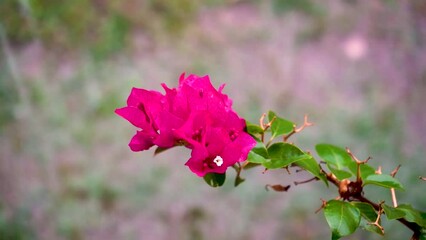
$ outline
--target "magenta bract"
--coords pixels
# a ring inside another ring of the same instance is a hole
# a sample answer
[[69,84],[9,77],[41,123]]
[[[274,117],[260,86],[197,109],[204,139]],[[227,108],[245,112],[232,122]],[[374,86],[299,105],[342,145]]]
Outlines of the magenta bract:
[[222,93],[223,85],[218,90],[213,87],[208,76],[200,77],[192,74],[187,77],[182,74],[177,88],[170,88],[163,84],[165,94],[155,91],[150,91],[143,89],[133,88],[128,98],[126,107],[116,109],[116,113],[127,120],[139,129],[130,141],[129,146],[132,151],[139,151],[146,150],[155,145],[166,149],[178,145],[182,145],[192,149],[191,157],[186,163],[190,170],[201,177],[208,173],[225,173],[228,167],[232,166],[238,162],[246,160],[249,152],[256,144],[255,140],[245,132],[245,120],[239,117],[232,109],[232,102],[227,95]]

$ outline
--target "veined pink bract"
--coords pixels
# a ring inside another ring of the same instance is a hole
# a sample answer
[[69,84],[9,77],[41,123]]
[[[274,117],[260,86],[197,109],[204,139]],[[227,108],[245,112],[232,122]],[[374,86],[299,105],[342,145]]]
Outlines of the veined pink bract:
[[218,90],[213,87],[208,76],[200,77],[192,74],[187,77],[182,74],[177,88],[170,88],[163,84],[165,94],[155,91],[133,88],[128,98],[126,107],[116,109],[116,113],[127,120],[139,129],[130,141],[129,146],[133,152],[146,150],[155,145],[165,149],[182,144],[192,150],[191,157],[186,163],[190,170],[201,177],[208,173],[225,173],[228,167],[232,166],[238,162],[246,160],[249,151],[255,146],[256,142],[251,136],[244,131],[246,125],[245,120],[239,117],[232,109],[232,101],[222,92],[224,84]]

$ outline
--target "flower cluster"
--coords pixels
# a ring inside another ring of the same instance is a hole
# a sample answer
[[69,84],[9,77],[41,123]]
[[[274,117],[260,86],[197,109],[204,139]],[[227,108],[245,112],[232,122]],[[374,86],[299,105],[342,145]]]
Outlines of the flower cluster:
[[180,145],[186,146],[192,150],[191,157],[186,163],[190,170],[201,177],[208,173],[225,173],[226,169],[238,162],[246,160],[249,151],[255,146],[256,142],[245,130],[246,125],[245,120],[239,117],[232,109],[232,101],[222,92],[224,84],[217,91],[212,85],[208,76],[201,77],[194,75],[186,76],[182,74],[177,88],[170,88],[163,84],[165,94],[155,91],[133,88],[127,100],[127,107],[116,109],[116,113],[127,120],[139,129],[130,141],[129,146],[133,152],[146,150],[155,145],[165,149]]

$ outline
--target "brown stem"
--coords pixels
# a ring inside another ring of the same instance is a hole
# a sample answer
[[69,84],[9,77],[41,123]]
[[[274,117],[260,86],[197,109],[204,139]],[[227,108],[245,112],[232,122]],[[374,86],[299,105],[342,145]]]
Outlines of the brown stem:
[[[395,219],[405,226],[410,229],[413,233],[411,240],[418,240],[420,237],[421,231],[421,227],[419,226],[415,223],[407,221],[405,218],[398,218],[400,219]],[[373,206],[376,211],[380,211],[380,205],[375,203],[370,200],[366,198],[361,194],[357,194],[351,197],[356,200],[362,202],[367,203]],[[340,184],[340,182],[334,175],[330,173],[326,173],[323,171],[326,175],[327,176],[327,180],[335,185],[335,186],[339,188]]]
[[[395,219],[397,220],[408,228],[413,231],[413,237],[410,239],[415,240],[419,239],[421,232],[421,228],[416,224],[412,222],[408,222],[405,218],[398,218],[400,219]],[[375,210],[379,211],[380,209],[380,205],[373,202],[361,195],[357,196],[354,196],[355,199],[361,202],[367,203],[373,206]]]

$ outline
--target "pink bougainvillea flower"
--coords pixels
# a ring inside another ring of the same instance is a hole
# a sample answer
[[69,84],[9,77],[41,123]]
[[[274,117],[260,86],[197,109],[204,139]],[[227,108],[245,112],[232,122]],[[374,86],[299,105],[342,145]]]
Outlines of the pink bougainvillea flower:
[[191,110],[206,110],[210,112],[219,114],[227,111],[231,110],[232,102],[227,96],[221,92],[224,87],[224,84],[217,91],[212,85],[209,76],[199,77],[195,75],[189,75],[186,79],[183,73],[180,78],[180,82],[179,89],[182,95],[186,96],[187,100],[190,105]]
[[221,117],[225,118],[219,121],[208,111],[193,112],[186,123],[180,128],[175,131],[177,138],[181,139],[188,143],[188,147],[192,148],[191,158],[186,164],[193,172],[200,176],[204,176],[207,173],[213,172],[216,173],[224,173],[228,167],[233,165],[238,162],[246,160],[248,153],[256,144],[255,140],[248,134],[244,131],[245,125],[245,121],[241,119],[233,112],[229,112]]
[[127,120],[135,126],[141,129],[134,136],[129,144],[132,151],[141,151],[146,150],[155,145],[164,148],[169,148],[175,145],[176,140],[173,136],[172,129],[183,124],[183,120],[176,117],[165,110],[169,105],[166,97],[158,91],[150,91],[143,89],[133,88],[127,100],[127,106],[115,110],[116,113]]
[[148,91],[144,89],[133,88],[127,100],[127,106],[122,108],[116,109],[115,113],[126,119],[135,126],[142,129],[136,133],[129,144],[132,151],[140,151],[149,149],[150,147],[154,145],[154,140],[158,134],[158,127],[154,120],[154,117],[161,112],[164,97],[161,93],[154,91]]
[[217,89],[213,87],[208,76],[200,77],[192,74],[187,77],[182,73],[178,88],[170,88],[162,83],[165,94],[155,91],[150,91],[143,89],[133,88],[127,100],[127,106],[116,110],[117,114],[126,119],[139,129],[130,141],[129,146],[132,151],[139,151],[146,150],[155,145],[165,149],[178,145],[184,145],[192,150],[191,157],[186,164],[191,170],[199,176],[203,176],[207,173],[224,173],[228,167],[246,159],[249,151],[255,146],[255,140],[244,131],[246,125],[245,120],[239,117],[232,109],[232,101],[222,92],[224,85]]
[[208,173],[225,173],[227,168],[239,162],[246,160],[249,152],[256,144],[255,140],[248,134],[242,131],[233,141],[229,136],[228,132],[224,129],[216,128],[207,128],[204,140],[204,143],[194,144],[190,159],[186,163],[190,170],[201,177]]

